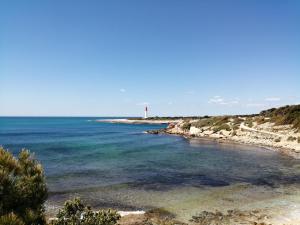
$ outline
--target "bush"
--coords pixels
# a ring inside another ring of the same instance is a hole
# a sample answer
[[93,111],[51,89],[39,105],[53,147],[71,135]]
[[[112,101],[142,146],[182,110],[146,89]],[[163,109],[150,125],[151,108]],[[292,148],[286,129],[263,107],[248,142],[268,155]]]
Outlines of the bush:
[[281,138],[277,138],[273,141],[278,142],[282,141],[281,140]]
[[218,127],[229,122],[229,117],[227,116],[216,116],[218,117],[213,117],[209,118],[201,119],[196,122],[195,121],[192,125],[196,127],[197,128],[207,127],[211,127],[213,126]]
[[253,123],[252,119],[248,119],[245,121],[245,125],[246,125],[251,128],[253,127]]
[[214,134],[215,133],[222,130],[230,131],[231,129],[229,125],[227,124],[222,124],[222,125],[214,127],[213,130]]
[[9,214],[4,215],[0,217],[0,224],[3,225],[25,225],[24,222],[13,213],[9,213]]
[[298,129],[299,132],[300,126],[300,105],[293,105],[291,106],[286,106],[278,108],[274,108],[267,110],[261,112],[260,115],[268,117],[270,117],[272,122],[274,122],[278,125],[293,125],[293,128]]
[[190,130],[191,124],[192,123],[186,122],[182,125],[182,129],[185,130]]
[[264,123],[267,122],[265,117],[261,116],[259,116],[255,118],[255,120],[257,123],[259,125]]
[[238,130],[240,127],[240,125],[236,124],[233,125],[233,130]]
[[236,125],[240,125],[244,120],[238,117],[235,117],[233,121],[233,124]]
[[204,119],[198,120],[198,121],[193,123],[192,125],[197,128],[207,127],[208,126],[212,126],[213,124],[213,119],[211,118],[209,119]]
[[110,209],[106,210],[101,210],[97,212],[92,211],[90,207],[83,204],[79,198],[74,198],[76,199],[66,201],[64,205],[63,209],[61,209],[57,215],[57,220],[52,221],[52,225],[113,225],[117,223],[117,221],[121,218],[119,214],[115,211]]
[[28,150],[22,150],[19,154],[17,159],[8,151],[1,147],[0,148],[0,210],[1,224],[20,224],[24,223],[26,225],[41,225],[45,224],[44,209],[43,205],[47,198],[47,190],[42,166],[34,159]]
[[228,116],[222,116],[213,118],[214,120],[214,126],[220,126],[224,124],[227,124],[229,122],[229,118],[231,117]]
[[297,138],[292,136],[289,136],[287,139],[287,141],[293,141],[297,140]]

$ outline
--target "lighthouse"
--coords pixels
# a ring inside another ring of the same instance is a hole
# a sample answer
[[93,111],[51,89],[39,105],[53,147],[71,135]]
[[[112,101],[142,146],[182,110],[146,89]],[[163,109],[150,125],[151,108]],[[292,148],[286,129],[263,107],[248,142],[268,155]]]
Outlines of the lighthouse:
[[148,107],[146,105],[144,113],[144,119],[147,119],[148,117]]

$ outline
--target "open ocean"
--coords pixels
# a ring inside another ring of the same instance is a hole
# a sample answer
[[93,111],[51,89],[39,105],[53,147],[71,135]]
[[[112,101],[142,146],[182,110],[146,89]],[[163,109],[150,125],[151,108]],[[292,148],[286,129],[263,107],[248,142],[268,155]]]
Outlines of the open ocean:
[[262,186],[271,189],[275,187],[300,183],[300,174],[299,165],[300,161],[265,149],[238,145],[220,144],[211,141],[207,142],[202,142],[195,140],[189,140],[179,136],[155,135],[143,133],[147,130],[162,128],[166,125],[144,125],[100,123],[94,120],[104,118],[40,117],[0,117],[0,144],[16,154],[23,148],[29,149],[43,165],[45,172],[49,189],[49,195],[48,208],[56,209],[65,199],[75,196],[79,196],[95,207],[112,207],[125,210],[147,209],[159,206],[168,208],[170,204],[182,204],[183,199],[188,199],[180,195],[195,194],[217,188],[223,188],[240,184],[247,184],[258,188]]

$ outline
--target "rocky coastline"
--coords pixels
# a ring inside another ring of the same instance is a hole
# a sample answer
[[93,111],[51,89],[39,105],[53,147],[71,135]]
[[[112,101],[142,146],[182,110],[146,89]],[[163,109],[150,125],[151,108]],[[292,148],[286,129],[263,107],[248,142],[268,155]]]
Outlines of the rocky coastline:
[[[196,120],[188,120],[174,121],[168,124],[168,128],[148,131],[146,132],[150,134],[160,134],[179,135],[191,139],[212,140],[221,143],[230,143],[248,145],[260,147],[270,150],[273,150],[285,154],[294,158],[300,158],[300,133],[290,125],[276,125],[273,123],[268,121],[263,123],[256,122],[255,118],[251,118],[251,123],[249,123],[249,117],[240,117],[236,118],[226,117],[213,117]],[[208,120],[214,120],[217,122],[209,124]]]

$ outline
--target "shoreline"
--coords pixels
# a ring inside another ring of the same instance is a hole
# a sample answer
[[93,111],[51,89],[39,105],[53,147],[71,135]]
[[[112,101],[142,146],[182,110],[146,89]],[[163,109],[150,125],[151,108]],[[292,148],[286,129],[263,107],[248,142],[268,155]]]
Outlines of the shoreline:
[[280,147],[265,145],[258,143],[247,143],[242,141],[230,139],[213,137],[209,136],[196,136],[188,134],[172,133],[168,132],[168,128],[164,129],[156,130],[150,130],[145,132],[149,134],[154,134],[158,135],[161,134],[175,136],[180,136],[186,139],[192,140],[203,141],[215,142],[219,144],[226,144],[237,145],[246,146],[265,149],[266,150],[276,152],[283,155],[297,159],[300,159],[300,153],[296,152],[293,152],[291,149]]
[[[291,151],[291,149],[280,147],[270,146],[257,143],[246,143],[241,141],[229,139],[221,139],[210,137],[208,137],[206,138],[210,140],[213,140],[221,144],[229,144],[246,146],[253,147],[261,148],[270,151],[277,152],[284,155],[297,159],[300,159],[300,153],[295,152]],[[186,136],[185,138],[190,139],[194,139],[199,140],[203,139],[203,141],[206,137],[190,137]]]
[[[300,151],[296,151],[296,149],[280,146],[276,146],[277,143],[273,143],[269,140],[265,143],[261,143],[264,139],[265,134],[272,135],[272,132],[264,131],[259,131],[252,128],[245,126],[243,122],[240,126],[240,130],[247,134],[242,134],[239,136],[235,136],[233,137],[229,135],[215,135],[215,133],[210,133],[200,134],[194,131],[200,129],[192,127],[190,128],[195,130],[191,131],[191,130],[187,131],[179,127],[185,122],[181,119],[169,119],[165,120],[157,119],[144,119],[100,119],[95,122],[107,123],[128,124],[151,124],[156,125],[163,124],[168,125],[168,127],[162,129],[145,131],[145,133],[152,134],[159,134],[176,135],[181,136],[188,139],[203,140],[208,140],[217,142],[221,144],[223,143],[234,144],[238,144],[248,146],[261,148],[283,154],[293,158],[300,159]],[[256,139],[250,138],[248,133],[256,133]],[[280,137],[284,135],[278,134],[274,134]],[[224,130],[223,133],[227,133]]]
[[278,152],[300,160],[300,135],[299,131],[291,125],[277,125],[269,120],[268,118],[246,117],[239,117],[221,116],[219,117],[211,117],[207,118],[176,121],[169,123],[167,128],[158,130],[148,131],[148,133],[157,134],[161,133],[175,135],[179,135],[191,139],[193,138],[202,140],[207,139],[222,143],[227,143],[240,144],[262,148]]
[[96,122],[107,123],[127,124],[169,124],[175,122],[180,122],[176,120],[156,120],[138,119],[97,119]]

